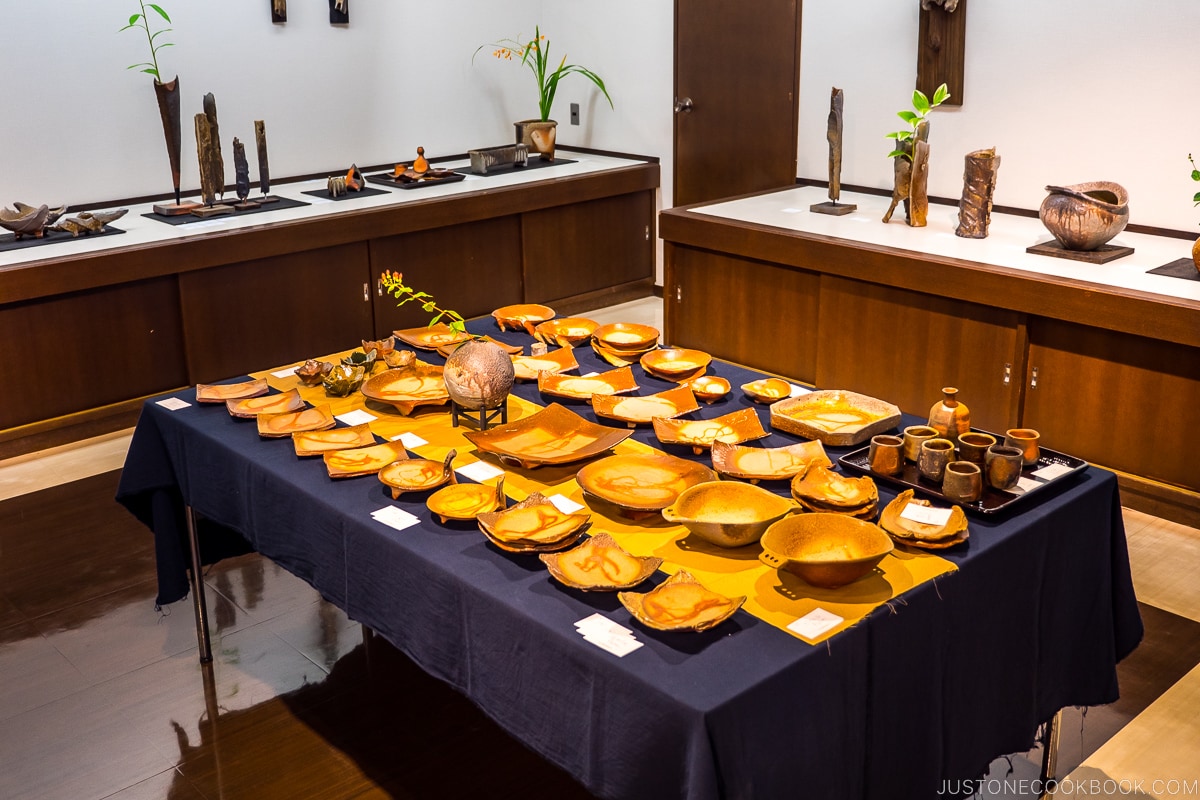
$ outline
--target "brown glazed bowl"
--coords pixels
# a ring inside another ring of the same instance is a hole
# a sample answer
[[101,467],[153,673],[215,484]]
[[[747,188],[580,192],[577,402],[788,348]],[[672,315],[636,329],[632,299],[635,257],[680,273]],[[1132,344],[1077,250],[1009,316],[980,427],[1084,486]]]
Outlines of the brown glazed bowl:
[[761,540],[763,550],[759,559],[769,566],[791,572],[813,586],[832,589],[846,585],[867,575],[894,547],[891,537],[877,525],[841,514],[827,513],[807,513],[802,515],[786,517],[768,527]]
[[1091,251],[1108,242],[1125,228],[1129,218],[1128,192],[1115,182],[1097,181],[1065,186],[1045,186],[1049,194],[1040,207],[1039,216],[1042,222],[1060,244],[1068,250]]

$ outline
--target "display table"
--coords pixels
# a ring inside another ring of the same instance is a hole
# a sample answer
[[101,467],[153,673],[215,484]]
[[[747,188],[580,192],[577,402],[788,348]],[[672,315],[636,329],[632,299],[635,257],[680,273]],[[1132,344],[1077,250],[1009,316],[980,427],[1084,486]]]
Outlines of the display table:
[[[934,796],[943,778],[976,778],[995,756],[1028,748],[1036,726],[1064,706],[1109,703],[1117,698],[1115,664],[1140,641],[1141,628],[1129,572],[1116,479],[1096,467],[1065,480],[1022,511],[996,519],[971,518],[970,541],[940,554],[958,570],[918,584],[817,646],[744,611],[706,633],[659,633],[640,626],[610,593],[581,593],[557,585],[534,556],[507,554],[491,546],[471,524],[439,523],[425,510],[423,493],[395,500],[374,477],[331,481],[321,462],[296,458],[290,440],[260,440],[253,421],[232,419],[221,406],[199,407],[190,389],[169,396],[192,404],[176,411],[147,401],[133,439],[117,498],[154,529],[159,556],[160,602],[176,601],[186,591],[184,503],[214,527],[201,532],[201,542],[217,543],[224,528],[241,532],[252,547],[310,583],[354,619],[388,639],[431,674],[452,684],[518,738],[604,797],[764,798],[794,796],[870,798]],[[758,564],[753,546],[717,554],[729,570],[757,569],[760,595],[792,602],[837,602],[837,593],[802,588]],[[643,646],[620,659],[580,638],[573,623],[596,613],[632,629]],[[574,466],[506,470],[506,487],[541,484],[578,499]],[[448,410],[426,408],[410,421],[372,403],[364,407],[389,431],[425,429]],[[391,504],[420,517],[419,525],[398,531],[374,521],[370,513]],[[707,419],[751,404],[736,390],[725,400],[699,411]],[[532,341],[525,333],[499,333],[490,319],[472,322],[473,329],[519,345]],[[738,386],[756,373],[716,361],[709,368]],[[608,369],[588,348],[576,349],[581,373]],[[642,395],[670,387],[634,367]],[[516,396],[545,404],[533,384],[517,384]],[[593,531],[619,529],[618,522],[595,512]],[[698,544],[690,536],[673,539],[681,559]],[[764,447],[796,441],[789,435],[772,433]],[[292,387],[295,378],[269,378],[276,389]],[[571,409],[594,421],[589,405],[572,403]],[[652,433],[640,428],[633,438],[657,445]],[[881,504],[895,496],[881,484]],[[780,588],[808,597],[785,598]],[[624,544],[639,534],[624,529]]]

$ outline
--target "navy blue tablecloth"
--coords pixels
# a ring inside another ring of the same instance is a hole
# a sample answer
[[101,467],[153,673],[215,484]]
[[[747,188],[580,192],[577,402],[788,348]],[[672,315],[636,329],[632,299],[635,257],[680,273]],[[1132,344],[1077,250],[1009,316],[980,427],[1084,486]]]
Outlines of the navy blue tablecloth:
[[[1098,705],[1118,698],[1115,664],[1136,646],[1143,632],[1132,588],[1115,475],[1092,466],[999,518],[970,517],[970,541],[939,554],[957,564],[959,572],[922,584],[815,648],[744,612],[705,634],[659,633],[638,625],[611,594],[576,592],[554,583],[536,557],[505,554],[487,543],[472,525],[431,520],[422,496],[395,502],[376,479],[330,480],[320,460],[297,460],[289,440],[261,440],[252,420],[234,420],[220,405],[171,411],[148,400],[131,444],[117,498],[154,530],[159,558],[160,603],[187,595],[183,503],[202,514],[202,559],[252,547],[305,580],[354,618],[381,634],[429,672],[455,686],[509,731],[602,796],[627,798],[934,797],[943,779],[976,778],[997,755],[1027,749],[1038,724],[1066,705]],[[644,647],[619,659],[582,640],[572,623],[597,612],[633,630]],[[728,399],[700,410],[704,418],[754,406],[767,428],[767,407],[751,403],[735,387],[759,374],[715,361],[708,371],[729,378],[735,388]],[[419,516],[422,524],[399,532],[374,521],[369,513],[391,503]],[[499,333],[490,319],[473,321],[472,328],[518,345],[531,342],[526,333]],[[582,372],[610,369],[587,348],[576,349]],[[642,395],[672,387],[635,367]],[[649,429],[639,427],[634,437],[680,456],[693,457],[689,448],[661,447]],[[518,384],[515,394],[543,403],[534,384]],[[790,435],[772,432],[763,447],[795,442]],[[575,412],[596,421],[588,405],[567,403]],[[881,483],[881,504],[896,493]],[[176,395],[194,404],[192,390]]]

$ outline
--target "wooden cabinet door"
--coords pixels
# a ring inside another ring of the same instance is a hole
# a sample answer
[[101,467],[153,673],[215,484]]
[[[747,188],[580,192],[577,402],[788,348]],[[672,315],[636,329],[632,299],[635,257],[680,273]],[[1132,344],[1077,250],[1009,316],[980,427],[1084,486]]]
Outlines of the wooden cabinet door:
[[923,417],[941,396],[941,387],[957,386],[959,399],[968,406],[974,427],[1003,432],[1018,421],[1019,377],[1023,370],[1022,314],[920,293],[822,274],[816,382],[820,387],[847,389],[892,402],[906,412]]
[[1048,319],[1035,318],[1030,321],[1029,365],[1021,425],[1039,430],[1045,446],[1125,472],[1193,490],[1200,490],[1200,383],[1200,349]]
[[653,192],[639,192],[525,213],[521,218],[525,297],[526,302],[547,303],[603,290],[619,290],[622,285],[638,281],[651,281],[654,275]]
[[522,302],[520,223],[515,215],[370,240],[370,256],[375,336],[387,336],[394,330],[425,326],[433,316],[412,301],[399,308],[397,298],[382,292],[378,279],[385,270],[403,273],[405,285],[431,294],[440,307],[452,309],[467,318],[487,314],[504,305]]
[[699,349],[723,359],[809,383],[813,382],[816,370],[819,275],[805,271],[695,249],[666,244],[665,312],[667,341],[673,345]]
[[180,274],[179,279],[189,370],[192,383],[212,381],[355,347],[371,335],[372,325],[366,242],[362,242],[219,266]]

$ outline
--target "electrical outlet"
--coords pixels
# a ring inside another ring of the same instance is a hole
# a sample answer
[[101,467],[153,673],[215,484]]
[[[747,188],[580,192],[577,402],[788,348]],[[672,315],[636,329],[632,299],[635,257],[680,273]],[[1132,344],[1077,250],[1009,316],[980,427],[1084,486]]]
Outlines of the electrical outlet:
[[570,103],[570,125],[580,125],[580,107],[578,103]]

